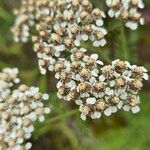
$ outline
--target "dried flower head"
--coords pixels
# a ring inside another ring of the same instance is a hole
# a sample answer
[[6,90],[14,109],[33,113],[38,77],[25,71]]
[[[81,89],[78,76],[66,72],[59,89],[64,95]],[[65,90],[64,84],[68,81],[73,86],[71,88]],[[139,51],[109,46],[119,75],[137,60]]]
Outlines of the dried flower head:
[[106,0],[106,3],[109,8],[110,8],[108,12],[108,14],[112,19],[112,17],[119,18],[125,22],[125,26],[133,30],[137,29],[139,22],[142,26],[144,24],[144,20],[141,13],[137,10],[139,9],[143,9],[144,8],[144,4],[142,0]]
[[49,96],[46,94],[42,94],[37,87],[29,87],[26,85],[21,85],[17,88],[19,89],[14,89],[14,84],[19,82],[19,80],[17,77],[18,71],[15,67],[15,69],[5,68],[0,74],[0,82],[3,84],[0,84],[0,142],[2,149],[14,150],[19,149],[30,149],[32,145],[32,144],[28,142],[26,143],[27,140],[31,137],[32,133],[34,130],[33,122],[37,120],[42,121],[44,121],[44,114],[46,114],[50,112],[50,108],[44,107],[44,103],[43,102],[44,100],[48,100]]

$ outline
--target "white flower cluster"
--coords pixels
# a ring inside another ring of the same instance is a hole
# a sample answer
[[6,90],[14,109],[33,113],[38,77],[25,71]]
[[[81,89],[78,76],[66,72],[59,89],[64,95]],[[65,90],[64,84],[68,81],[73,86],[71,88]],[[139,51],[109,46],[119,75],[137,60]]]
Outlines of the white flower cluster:
[[46,94],[42,94],[37,87],[29,87],[25,85],[20,85],[18,89],[14,89],[17,85],[13,83],[18,83],[19,79],[17,78],[18,70],[18,69],[14,68],[16,69],[5,68],[0,75],[0,149],[15,150],[21,150],[26,149],[24,150],[30,149],[32,145],[30,142],[26,142],[31,136],[34,129],[33,122],[37,120],[42,121],[40,122],[44,121],[44,114],[46,114],[50,112],[50,108],[44,107],[44,103],[43,102],[44,100],[48,100],[49,96]]
[[144,24],[144,20],[141,13],[137,10],[139,9],[143,9],[144,8],[144,4],[142,0],[106,0],[106,3],[109,8],[110,8],[108,12],[108,15],[111,17],[119,18],[125,22],[125,26],[133,30],[136,30],[138,26],[139,22],[142,26]]
[[10,92],[10,88],[15,84],[13,83],[18,83],[20,80],[17,78],[18,70],[17,68],[12,69],[8,68],[6,68],[1,71],[3,72],[0,72],[0,97],[4,97],[3,98],[7,97],[7,96]]
[[14,39],[16,42],[20,41],[25,43],[27,42],[30,35],[30,28],[34,26],[35,22],[36,3],[39,0],[21,0],[21,8],[14,10],[14,14],[17,16],[15,21],[14,25],[11,30],[14,35]]
[[[105,66],[101,68],[102,62],[98,58],[98,54],[93,54],[90,56],[85,55],[85,50],[81,49],[82,50],[76,51],[71,55],[71,61],[61,60],[55,65],[56,73],[55,77],[60,80],[57,84],[58,92],[57,94],[58,98],[63,99],[67,101],[75,101],[76,104],[79,105],[79,109],[81,113],[81,118],[86,121],[86,116],[90,116],[93,120],[101,117],[102,113],[103,113],[107,116],[117,112],[117,110],[122,108],[126,111],[132,110],[133,113],[137,113],[140,109],[138,105],[140,102],[139,98],[138,93],[141,89],[143,85],[142,83],[143,79],[148,81],[148,77],[147,70],[143,67],[138,67],[134,65],[133,66],[126,62],[118,60],[113,61],[111,65]],[[101,70],[101,72],[98,71]]]
[[63,52],[67,51],[71,52],[76,47],[82,47],[81,44],[82,41],[91,41],[95,47],[100,47],[106,44],[105,36],[107,33],[106,29],[103,27],[104,21],[103,23],[103,18],[105,18],[105,14],[101,10],[92,7],[92,6],[88,0],[64,0],[48,1],[46,0],[38,4],[38,11],[37,16],[39,21],[40,22],[36,24],[36,28],[39,34],[38,36],[33,36],[34,48],[35,52],[37,52],[37,56],[39,59],[39,67],[42,74],[45,74],[47,69],[53,72],[54,68],[55,61],[58,57],[62,57],[64,53]]
[[[29,30],[31,26],[35,26],[37,35],[32,36],[32,40],[34,44],[34,50],[37,54],[40,71],[42,74],[46,74],[47,70],[56,72],[55,76],[59,81],[57,84],[58,92],[57,94],[58,98],[68,101],[74,101],[79,106],[79,110],[81,113],[81,118],[86,121],[86,116],[89,116],[94,119],[101,118],[102,113],[109,116],[121,108],[126,111],[131,109],[133,113],[140,111],[139,105],[140,101],[138,94],[143,85],[142,82],[148,79],[147,70],[143,67],[132,65],[125,61],[116,60],[112,62],[112,65],[104,66],[102,61],[98,60],[98,54],[92,54],[89,56],[85,53],[87,50],[83,48],[82,42],[91,42],[94,47],[103,47],[106,43],[105,36],[107,33],[106,29],[103,27],[105,15],[103,11],[93,7],[88,0],[32,0],[30,3],[29,0],[24,0],[22,8],[18,11],[19,15],[26,14],[26,19],[22,21],[19,18],[18,24],[15,28],[14,32],[16,35],[16,41],[20,40],[26,42],[29,36]],[[125,22],[126,26],[134,30],[138,27],[138,23],[143,24],[144,21],[141,15],[138,11],[138,8],[144,8],[143,0],[105,0],[110,9],[108,13],[110,17],[122,18]],[[40,115],[39,120],[45,119]],[[36,88],[31,88],[30,90],[36,91]],[[69,54],[69,60],[65,59]]]
[[57,0],[53,1],[49,0],[22,0],[22,6],[17,12],[17,18],[14,26],[12,29],[15,37],[15,41],[27,42],[28,38],[30,35],[30,28],[34,25],[38,35],[32,37],[34,44],[34,51],[37,52],[37,56],[39,60],[39,67],[42,74],[45,74],[47,69],[53,72],[55,62],[59,56],[63,57],[63,54],[67,51],[71,52],[75,47],[81,47],[81,42],[92,42],[94,47],[100,47],[106,44],[105,36],[107,33],[106,29],[103,26],[104,22],[103,19],[105,16],[104,12],[97,8],[94,8],[88,0]]

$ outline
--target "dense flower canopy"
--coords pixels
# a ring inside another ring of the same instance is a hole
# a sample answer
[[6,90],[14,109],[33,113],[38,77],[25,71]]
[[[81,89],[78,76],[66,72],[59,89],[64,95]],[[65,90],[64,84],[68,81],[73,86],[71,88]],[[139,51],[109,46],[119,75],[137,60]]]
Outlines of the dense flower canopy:
[[[104,12],[98,8],[94,8],[88,0],[55,0],[53,1],[49,0],[23,0],[22,3],[21,8],[16,11],[17,17],[14,27],[12,29],[16,41],[27,42],[29,37],[32,37],[32,41],[34,45],[34,50],[37,54],[39,67],[41,74],[46,74],[47,71],[55,71],[55,77],[59,80],[57,84],[58,92],[57,94],[58,98],[68,101],[74,101],[80,107],[81,117],[84,121],[87,115],[94,119],[100,117],[102,112],[103,113],[108,116],[122,108],[127,111],[131,109],[134,114],[140,110],[139,106],[140,100],[138,94],[143,85],[143,80],[148,80],[147,70],[143,67],[139,67],[135,65],[130,65],[130,63],[126,61],[114,60],[111,65],[106,65],[99,59],[97,54],[88,55],[89,50],[84,48],[82,42],[86,42],[91,43],[93,47],[103,47],[106,43],[105,35],[107,35],[107,31],[104,27],[104,22],[103,20],[106,16]],[[106,0],[106,4],[110,9],[107,14],[111,17],[121,18],[125,23],[125,25],[133,30],[137,28],[139,21],[142,25],[144,22],[142,15],[138,12],[138,8],[144,8],[143,0]],[[31,32],[35,29],[36,34]],[[65,52],[69,53],[66,57]]]

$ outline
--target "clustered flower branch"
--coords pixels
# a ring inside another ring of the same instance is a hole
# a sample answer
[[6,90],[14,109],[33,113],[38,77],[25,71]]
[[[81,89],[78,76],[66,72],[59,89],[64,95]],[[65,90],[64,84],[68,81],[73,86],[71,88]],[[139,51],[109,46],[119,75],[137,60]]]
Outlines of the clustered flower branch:
[[139,9],[143,9],[144,8],[144,4],[142,0],[106,0],[106,3],[109,8],[110,8],[108,12],[108,14],[111,18],[115,17],[116,18],[120,18],[125,24],[125,26],[133,30],[136,30],[138,26],[138,24],[139,24],[143,25],[144,23],[144,18],[142,16],[141,11],[140,13]]
[[[106,39],[107,31],[104,26],[105,13],[101,10],[93,7],[91,3],[87,0],[22,0],[20,9],[14,11],[17,17],[14,25],[11,30],[14,35],[14,40],[17,42],[26,42],[31,38],[34,45],[34,50],[37,55],[40,72],[44,75],[49,71],[55,71],[55,78],[58,80],[57,85],[58,90],[57,94],[58,98],[67,101],[72,101],[78,105],[82,120],[86,120],[86,116],[96,119],[100,118],[102,114],[109,116],[121,109],[135,113],[140,111],[139,103],[140,104],[139,92],[142,88],[143,84],[143,80],[148,80],[147,70],[142,66],[131,65],[128,61],[122,61],[118,59],[114,61],[109,65],[105,65],[99,58],[97,54],[95,53],[89,55],[88,50],[82,46],[82,42],[86,42],[90,43],[95,47],[102,47],[107,44]],[[0,116],[1,121],[0,126],[0,141],[9,149],[20,149],[25,146],[25,149],[30,149],[31,143],[24,144],[24,141],[29,138],[34,129],[32,122],[38,119],[40,121],[44,121],[44,113],[49,113],[51,109],[44,107],[43,100],[48,100],[48,95],[40,93],[38,88],[21,85],[18,89],[12,90],[14,83],[19,82],[17,75],[18,71],[15,69],[4,69],[0,76],[0,80],[3,86],[0,85]],[[106,5],[109,7],[108,16],[121,19],[125,24],[125,26],[133,30],[137,29],[139,22],[142,26],[144,23],[141,12],[138,12],[138,8],[143,9],[144,7],[142,0],[106,0]],[[66,58],[66,52],[69,52]]]
[[[19,13],[14,26],[12,30],[15,34],[15,39],[25,42],[28,40],[29,32],[31,26],[30,21],[34,27],[38,34],[32,35],[32,39],[34,46],[34,50],[37,54],[39,68],[42,74],[46,74],[47,70],[56,72],[55,77],[59,80],[57,84],[58,91],[57,94],[58,98],[68,101],[74,100],[77,105],[79,105],[79,109],[81,112],[81,117],[84,121],[87,115],[92,117],[93,119],[100,118],[101,114],[103,113],[108,116],[122,108],[127,111],[131,109],[134,114],[140,110],[139,105],[140,102],[138,94],[143,85],[142,82],[148,79],[147,70],[143,67],[139,67],[135,65],[130,65],[129,62],[117,60],[113,61],[111,65],[104,65],[102,61],[98,59],[98,55],[96,54],[87,55],[87,50],[83,48],[81,42],[91,42],[94,47],[103,47],[106,43],[105,35],[107,35],[107,31],[104,27],[104,22],[103,20],[106,16],[104,12],[97,8],[93,8],[92,4],[87,0],[57,0],[53,1],[49,0],[41,0],[33,1],[23,0],[22,7],[17,11],[25,13]],[[111,17],[119,18],[126,22],[126,26],[136,30],[138,21],[143,25],[143,19],[137,11],[137,8],[144,8],[144,3],[140,0],[130,0],[126,1],[122,0],[107,0],[106,3],[110,8],[108,15]],[[70,54],[69,58],[65,58],[64,52],[68,50]],[[19,18],[23,15],[27,15],[24,21]],[[23,25],[29,26],[24,29]],[[21,22],[21,25],[16,23]],[[22,35],[28,35],[25,37]],[[14,31],[17,29],[18,32]],[[21,40],[25,38],[26,40]]]
[[34,129],[33,123],[37,120],[41,121],[40,122],[44,121],[44,114],[46,114],[50,113],[50,108],[44,106],[44,100],[48,100],[49,98],[48,94],[43,94],[40,92],[38,87],[28,87],[27,85],[23,84],[19,85],[18,89],[15,87],[19,84],[20,80],[17,76],[18,76],[18,69],[16,68],[10,69],[12,68],[4,68],[0,74],[0,148],[2,149],[13,150],[30,149],[32,145],[30,142],[25,143],[31,136]]
[[79,111],[81,112],[81,116],[82,120],[86,120],[86,116],[90,116],[92,119],[96,119],[100,118],[103,113],[107,116],[109,116],[114,113],[116,113],[118,109],[122,109],[126,111],[132,110],[133,113],[136,113],[140,111],[139,105],[140,101],[138,93],[141,89],[143,85],[143,80],[148,80],[148,76],[147,71],[144,67],[139,67],[135,65],[130,65],[130,63],[126,61],[122,61],[118,60],[113,61],[111,65],[107,65],[103,66],[103,62],[98,59],[98,54],[93,54],[89,56],[84,53],[83,49],[74,52],[71,56],[71,62],[64,59],[59,61],[55,66],[56,70],[55,69],[56,73],[55,77],[60,80],[57,84],[58,92],[57,94],[58,98],[63,99],[66,101],[75,101],[76,104],[79,105]]

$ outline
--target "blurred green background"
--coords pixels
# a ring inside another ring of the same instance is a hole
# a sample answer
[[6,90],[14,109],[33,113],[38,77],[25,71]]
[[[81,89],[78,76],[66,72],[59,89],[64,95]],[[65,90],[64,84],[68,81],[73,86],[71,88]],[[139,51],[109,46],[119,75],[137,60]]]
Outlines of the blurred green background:
[[[80,119],[78,110],[72,104],[68,104],[59,101],[56,97],[56,91],[53,73],[44,76],[40,75],[38,68],[36,56],[32,49],[32,43],[28,43],[24,44],[20,43],[14,43],[10,29],[14,22],[15,18],[12,12],[14,8],[19,7],[21,1],[17,0],[0,0],[0,69],[7,67],[18,67],[20,71],[20,76],[24,84],[40,86],[41,91],[50,93],[50,103],[53,105],[51,114],[46,117],[47,119],[43,124],[35,123],[35,131],[31,140],[33,144],[33,150],[86,150],[90,149],[95,150],[149,150],[150,148],[150,83],[149,81],[144,84],[143,92],[141,92],[141,112],[136,115],[120,111],[110,117],[103,117],[97,121],[89,120],[86,122],[81,121]],[[118,20],[112,19],[105,19],[105,25],[108,31],[107,39],[108,43],[104,48],[93,49],[90,45],[86,44],[84,46],[99,54],[101,59],[106,63],[109,63],[113,60],[119,58],[140,65],[144,65],[149,71],[150,69],[150,0],[145,0],[146,7],[143,12],[145,19],[145,26],[140,27],[134,32],[124,28]],[[92,4],[106,11],[108,10],[104,3],[105,0],[91,0]]]

